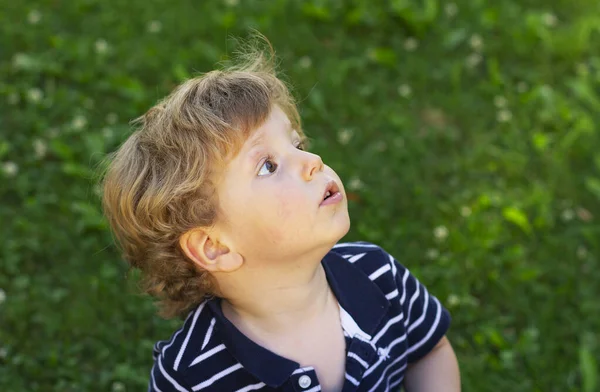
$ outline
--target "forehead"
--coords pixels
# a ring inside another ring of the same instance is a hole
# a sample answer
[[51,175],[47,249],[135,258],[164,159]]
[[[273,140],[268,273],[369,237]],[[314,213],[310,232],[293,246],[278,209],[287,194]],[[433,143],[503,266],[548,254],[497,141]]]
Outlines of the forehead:
[[292,125],[286,114],[277,106],[274,106],[269,116],[263,124],[252,132],[246,143],[246,151],[251,150],[255,147],[265,143],[270,138],[279,135],[286,135],[294,132]]

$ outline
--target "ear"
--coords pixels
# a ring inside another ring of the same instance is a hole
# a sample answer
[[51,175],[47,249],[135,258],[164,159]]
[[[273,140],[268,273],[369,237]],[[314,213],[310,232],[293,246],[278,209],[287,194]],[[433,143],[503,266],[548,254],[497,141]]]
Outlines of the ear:
[[231,250],[219,241],[205,229],[197,228],[184,233],[179,240],[180,247],[187,256],[200,267],[210,272],[232,272],[240,268],[243,263],[243,257],[238,253]]

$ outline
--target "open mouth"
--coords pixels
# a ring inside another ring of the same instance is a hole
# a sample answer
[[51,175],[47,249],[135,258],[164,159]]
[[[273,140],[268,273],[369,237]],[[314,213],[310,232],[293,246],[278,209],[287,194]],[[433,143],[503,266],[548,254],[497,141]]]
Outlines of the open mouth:
[[324,193],[323,200],[322,198],[323,201],[333,196],[337,193],[339,192],[339,188],[336,182],[332,180],[331,179],[328,183]]

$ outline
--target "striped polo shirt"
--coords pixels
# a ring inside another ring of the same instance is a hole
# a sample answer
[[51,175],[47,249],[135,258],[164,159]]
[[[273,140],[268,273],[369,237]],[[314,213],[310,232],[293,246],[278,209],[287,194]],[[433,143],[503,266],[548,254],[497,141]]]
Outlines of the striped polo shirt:
[[[384,250],[375,244],[360,241],[336,244],[322,260],[328,282],[339,303],[341,324],[346,340],[345,377],[343,391],[380,391],[397,390],[403,381],[407,365],[418,360],[430,352],[445,334],[451,322],[450,314],[440,303],[409,271]],[[312,366],[302,367],[296,362],[278,355],[255,343],[237,329],[222,313],[219,297],[204,301],[191,311],[180,329],[174,332],[170,339],[156,343],[153,352],[154,361],[149,380],[149,392],[272,391],[316,392],[321,390],[315,370]]]

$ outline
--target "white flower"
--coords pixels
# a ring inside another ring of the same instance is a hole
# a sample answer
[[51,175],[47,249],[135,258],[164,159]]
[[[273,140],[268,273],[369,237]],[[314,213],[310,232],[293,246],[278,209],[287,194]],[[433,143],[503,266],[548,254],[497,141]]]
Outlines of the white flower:
[[86,109],[90,109],[90,110],[94,108],[95,102],[93,99],[88,97],[89,98],[85,98],[83,105]]
[[404,49],[407,51],[413,51],[417,48],[419,43],[418,42],[415,38],[409,37],[411,38],[407,38],[404,42]]
[[308,56],[304,56],[299,59],[298,64],[300,67],[306,69],[311,67],[312,63],[312,59]]
[[352,137],[353,132],[349,129],[343,129],[338,132],[337,137],[340,144],[344,145],[348,144],[348,143]]
[[574,218],[575,214],[573,210],[571,209],[566,209],[562,212],[561,216],[564,221],[570,221]]
[[522,81],[518,83],[516,87],[518,92],[521,93],[523,93],[527,91],[528,87],[527,83],[523,81]]
[[497,121],[502,123],[506,123],[510,121],[512,118],[512,114],[509,110],[505,109],[501,109],[503,110],[499,110],[497,114]]
[[27,16],[27,20],[32,24],[37,24],[42,18],[42,14],[37,10],[32,10]]
[[579,259],[585,259],[587,256],[588,252],[586,248],[582,246],[579,246],[577,250],[577,255]]
[[47,145],[45,141],[41,139],[38,138],[33,141],[33,146],[35,153],[36,157],[39,159],[43,158],[46,154],[47,150]]
[[462,206],[460,212],[461,216],[466,217],[470,216],[472,212],[471,208],[467,206]]
[[458,8],[456,4],[454,3],[447,3],[444,8],[444,11],[447,17],[451,18],[455,16],[457,14],[458,10]]
[[43,96],[43,91],[38,88],[33,87],[35,88],[30,88],[27,93],[27,96],[30,102],[36,103],[40,102]]
[[120,392],[125,391],[125,387],[123,383],[118,381],[116,381],[112,383],[112,392]]
[[98,183],[97,183],[93,185],[93,191],[96,196],[102,197],[103,191],[103,187]]
[[542,19],[544,23],[547,27],[555,27],[558,21],[557,17],[552,13],[548,12],[547,12],[542,16]]
[[2,169],[6,175],[10,177],[14,177],[17,174],[18,170],[18,165],[15,163],[11,161],[7,161],[2,164]]
[[106,122],[111,125],[117,123],[118,119],[118,117],[116,113],[112,112],[106,116]]
[[411,87],[410,86],[406,84],[403,84],[398,87],[398,94],[403,97],[406,98],[407,98],[411,95],[412,91]]
[[475,68],[476,66],[480,64],[483,58],[482,57],[479,53],[472,53],[465,60],[467,67],[471,68]]
[[460,299],[460,297],[455,294],[450,294],[448,297],[447,301],[448,305],[453,307],[457,305],[461,302]]
[[80,115],[78,115],[74,117],[71,124],[74,129],[76,130],[80,130],[84,128],[87,124],[87,120],[84,116]]
[[24,53],[17,53],[13,56],[12,60],[13,66],[16,69],[30,69],[33,64],[33,62],[30,56]]
[[434,248],[429,248],[426,253],[426,257],[431,260],[434,260],[438,258],[439,256],[439,252],[438,250]]
[[0,303],[1,305],[4,301],[5,303],[6,298],[6,294],[4,290],[0,288]]
[[18,94],[13,92],[14,93],[10,93],[7,98],[8,103],[12,105],[16,105],[19,102],[20,98]]
[[113,131],[112,129],[108,127],[104,127],[102,130],[102,135],[103,133],[104,138],[109,139],[111,139],[113,135]]
[[499,109],[506,107],[507,103],[507,99],[505,97],[501,96],[495,96],[494,99],[494,105]]
[[147,26],[147,31],[151,33],[157,33],[161,31],[162,27],[162,25],[160,21],[154,20],[152,21],[150,21]]
[[441,240],[441,241],[445,240],[448,236],[449,231],[448,230],[445,226],[441,225],[434,229],[434,236],[437,240]]
[[363,183],[362,182],[359,178],[355,176],[356,177],[351,178],[348,184],[348,188],[355,191],[363,187]]
[[473,34],[470,39],[469,42],[471,48],[477,52],[481,51],[481,50],[483,46],[483,40],[480,35],[476,34]]
[[374,148],[376,151],[381,152],[385,151],[387,148],[387,142],[383,140],[379,140],[373,144]]
[[59,129],[55,127],[48,129],[48,131],[47,133],[50,138],[54,138],[58,136],[59,134]]
[[95,43],[95,49],[98,54],[105,54],[108,50],[108,44],[106,40],[102,39],[98,39]]
[[393,143],[396,148],[401,148],[405,147],[405,143],[404,138],[403,138],[399,136],[395,138],[394,137]]

